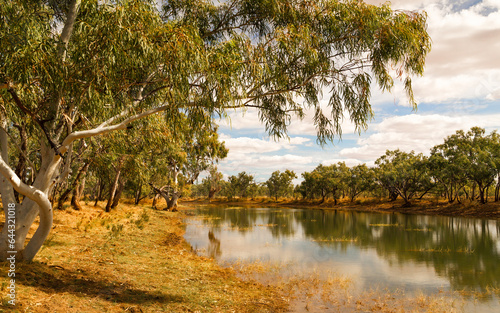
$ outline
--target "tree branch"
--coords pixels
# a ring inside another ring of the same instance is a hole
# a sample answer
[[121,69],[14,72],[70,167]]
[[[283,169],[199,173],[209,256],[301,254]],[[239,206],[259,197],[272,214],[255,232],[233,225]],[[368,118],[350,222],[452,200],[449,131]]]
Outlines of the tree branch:
[[80,6],[81,0],[74,0],[70,5],[68,11],[65,23],[61,34],[60,39],[58,46],[58,55],[64,63],[66,55],[67,46],[73,30],[79,8]]
[[123,130],[127,128],[127,125],[134,121],[141,119],[153,114],[166,110],[170,105],[164,105],[135,115],[130,117],[119,123],[114,125],[108,126],[108,121],[113,121],[118,118],[122,117],[128,113],[128,109],[114,117],[110,119],[96,128],[88,130],[74,132],[68,135],[64,140],[61,147],[60,152],[65,153],[68,149],[69,145],[74,141],[78,139],[87,138],[111,132],[117,130]]
[[32,112],[27,108],[26,108],[21,100],[18,96],[16,92],[13,88],[6,89],[11,95],[13,99],[15,104],[20,108],[22,112],[29,116],[34,121],[39,125],[46,137],[50,145],[54,150],[56,154],[60,154],[58,147],[58,145],[53,141],[48,132],[44,124],[47,121],[43,121],[36,117],[34,113]]

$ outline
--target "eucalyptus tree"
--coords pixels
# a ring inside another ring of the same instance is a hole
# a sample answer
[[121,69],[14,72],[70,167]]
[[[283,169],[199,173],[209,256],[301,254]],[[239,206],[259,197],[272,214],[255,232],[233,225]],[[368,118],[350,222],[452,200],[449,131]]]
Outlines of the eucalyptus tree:
[[275,197],[276,202],[279,197],[290,195],[293,193],[293,189],[294,187],[292,181],[297,178],[295,172],[290,170],[286,170],[283,172],[277,171],[273,172],[271,176],[265,183],[267,186],[269,193],[270,197]]
[[467,159],[465,155],[461,149],[464,148],[459,144],[457,136],[452,137],[447,137],[443,144],[434,146],[431,150],[431,155],[429,158],[430,171],[433,178],[440,187],[444,190],[445,196],[450,204],[456,200],[460,202],[459,196],[461,191],[467,184],[468,180],[466,175]]
[[216,194],[222,190],[223,173],[222,175],[222,173],[218,171],[217,166],[210,166],[208,171],[209,175],[205,178],[203,179],[202,184],[204,190],[206,190],[205,194],[208,195],[208,199],[213,199]]
[[484,129],[479,127],[474,127],[467,131],[459,130],[453,135],[446,138],[443,144],[436,147],[432,152],[436,155],[440,155],[449,161],[446,164],[447,177],[450,183],[457,181],[457,175],[460,179],[460,184],[455,183],[456,186],[464,185],[462,175],[470,182],[477,186],[479,193],[479,200],[482,204],[487,202],[487,193],[488,189],[495,181],[498,176],[500,161],[500,144],[497,132],[486,135]]
[[330,190],[327,182],[324,175],[325,168],[321,163],[311,172],[306,172],[302,173],[303,181],[302,181],[299,189],[302,194],[304,198],[313,199],[320,197],[322,198],[322,202],[324,202]]
[[[187,115],[179,114],[177,123],[170,123],[157,116],[149,117],[142,130],[143,136],[146,140],[150,157],[149,167],[152,172],[149,182],[155,192],[159,193],[167,201],[167,211],[176,206],[177,200],[182,193],[179,183],[179,175],[182,174],[184,179],[184,185],[191,185],[197,180],[201,172],[206,170],[213,164],[226,157],[228,151],[223,142],[219,141],[216,124],[209,120],[203,125],[193,128]],[[153,187],[159,183],[162,187]]]
[[392,194],[395,194],[402,197],[406,205],[410,205],[410,200],[418,195],[423,196],[434,186],[430,176],[428,168],[427,159],[423,154],[415,154],[414,150],[409,153],[398,150],[391,151],[387,150],[385,154],[377,159],[375,163],[377,166],[377,177],[378,183]]
[[251,185],[255,183],[254,180],[254,176],[246,173],[245,171],[238,173],[238,175],[233,175],[228,178],[229,185],[228,188],[229,195],[227,196],[230,198],[237,196],[245,198],[249,196],[249,189]]
[[368,168],[366,164],[361,164],[347,169],[349,171],[346,175],[345,182],[347,194],[352,203],[361,193],[371,191],[375,186],[375,174],[374,169]]
[[[48,196],[60,177],[61,163],[71,163],[72,146],[76,141],[131,127],[135,121],[160,112],[169,123],[175,124],[181,114],[187,116],[191,128],[203,127],[214,115],[226,115],[229,109],[256,107],[268,132],[275,137],[284,137],[292,115],[303,117],[307,108],[313,111],[319,142],[323,143],[339,133],[343,113],[347,113],[358,129],[365,128],[373,113],[369,101],[372,82],[384,90],[390,90],[394,84],[389,69],[396,69],[396,76],[404,82],[410,103],[415,104],[411,87],[411,76],[423,74],[425,58],[430,48],[430,38],[426,32],[426,13],[394,11],[387,4],[379,7],[356,1],[233,0],[220,2],[177,0],[165,1],[160,7],[153,1],[132,0],[104,1],[1,0],[0,5],[0,105],[1,147],[0,170],[2,177],[0,188],[4,208],[16,203],[14,189],[24,196],[22,203],[16,204],[16,217],[14,249],[8,249],[8,227],[3,228],[0,240],[0,259],[6,259],[8,250],[15,250],[19,259],[33,259],[49,233],[52,223],[52,209]],[[33,157],[33,181],[23,181],[14,170],[10,156],[14,154]],[[26,119],[26,136],[33,139],[39,152],[34,155],[26,152],[12,136],[14,123],[18,125]],[[36,232],[25,248],[27,232],[37,216],[41,219]],[[318,99],[323,90],[331,90],[328,108],[321,107]]]
[[330,194],[334,200],[335,204],[337,204],[337,200],[341,197],[342,192],[345,188],[349,170],[344,161],[327,166],[320,164],[311,172],[306,172],[302,174],[304,179],[299,190],[309,198],[311,199],[320,197],[323,203]]

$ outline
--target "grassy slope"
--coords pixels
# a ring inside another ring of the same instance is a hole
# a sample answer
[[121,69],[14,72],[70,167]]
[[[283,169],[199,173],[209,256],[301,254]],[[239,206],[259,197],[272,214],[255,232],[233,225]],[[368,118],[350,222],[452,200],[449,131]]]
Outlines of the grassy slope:
[[[16,272],[17,304],[14,312],[207,312],[281,312],[287,307],[287,300],[283,298],[276,287],[267,287],[251,281],[244,281],[236,277],[235,272],[229,269],[222,269],[212,260],[194,255],[182,237],[184,231],[181,219],[184,214],[152,210],[144,206],[120,205],[118,209],[106,215],[100,207],[84,206],[82,211],[55,211],[54,228],[44,246],[32,264],[17,264]],[[0,279],[1,312],[11,312],[12,308],[7,302],[7,263],[0,263],[1,274]]]

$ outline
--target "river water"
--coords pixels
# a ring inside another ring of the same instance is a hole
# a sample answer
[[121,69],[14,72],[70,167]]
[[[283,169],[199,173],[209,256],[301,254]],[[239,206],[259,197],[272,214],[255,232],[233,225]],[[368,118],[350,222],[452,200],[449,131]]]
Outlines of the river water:
[[432,294],[457,291],[467,295],[464,312],[500,312],[500,221],[466,218],[334,211],[269,208],[199,206],[195,211],[195,215],[186,219],[186,239],[199,254],[214,258],[224,264],[237,261],[252,262],[258,260],[293,264],[293,271],[308,271],[312,269],[319,271],[333,270],[340,275],[348,276],[355,283],[357,291],[381,288],[387,290],[403,290],[407,293],[417,293]]

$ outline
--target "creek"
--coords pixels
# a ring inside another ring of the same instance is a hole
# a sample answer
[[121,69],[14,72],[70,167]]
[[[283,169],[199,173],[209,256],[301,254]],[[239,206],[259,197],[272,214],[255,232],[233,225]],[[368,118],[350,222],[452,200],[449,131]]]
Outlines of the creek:
[[337,274],[350,277],[358,290],[371,290],[379,288],[392,291],[401,290],[409,294],[419,292],[430,295],[445,292],[458,292],[465,298],[465,312],[500,312],[500,221],[469,218],[394,214],[367,213],[348,211],[274,208],[226,207],[200,206],[195,209],[195,215],[187,218],[185,238],[199,254],[214,258],[223,265],[238,261],[251,262],[260,261],[292,264],[291,272],[319,271],[334,270]]

